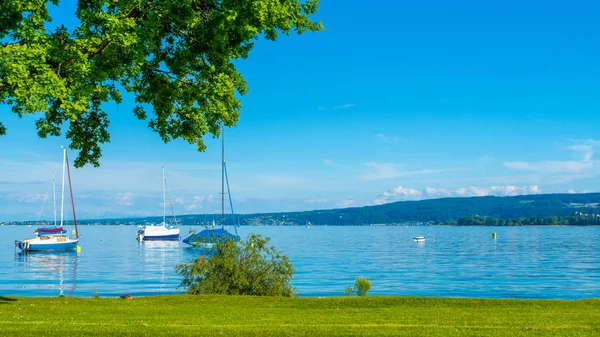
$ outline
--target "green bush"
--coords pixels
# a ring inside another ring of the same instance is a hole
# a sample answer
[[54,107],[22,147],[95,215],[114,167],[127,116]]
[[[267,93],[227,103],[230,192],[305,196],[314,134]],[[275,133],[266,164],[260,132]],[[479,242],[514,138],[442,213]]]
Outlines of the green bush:
[[371,287],[371,281],[363,277],[358,277],[355,281],[354,285],[354,289],[356,292],[358,296],[366,296],[367,292]]
[[268,245],[270,238],[259,235],[251,234],[246,240],[238,241],[229,240],[216,243],[211,256],[200,256],[192,264],[183,264],[176,267],[176,272],[183,276],[182,287],[187,289],[188,294],[217,294],[240,295],[275,296],[285,296],[290,297],[294,295],[295,289],[291,286],[291,281],[294,271],[288,257],[284,255],[273,247]]
[[344,290],[345,296],[351,296],[353,294],[354,290],[354,288],[349,286],[345,286]]
[[363,277],[360,277],[356,278],[353,286],[345,286],[344,290],[346,296],[350,296],[355,292],[356,292],[358,296],[366,296],[367,293],[371,286],[371,282],[367,279]]

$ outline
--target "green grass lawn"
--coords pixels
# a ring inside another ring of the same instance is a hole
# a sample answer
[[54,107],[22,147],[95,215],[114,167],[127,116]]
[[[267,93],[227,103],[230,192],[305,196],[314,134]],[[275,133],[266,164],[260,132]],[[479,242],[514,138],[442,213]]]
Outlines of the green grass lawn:
[[326,335],[347,336],[512,336],[600,336],[600,300],[563,301],[541,300],[448,299],[401,297],[277,298],[234,296],[199,296],[177,295],[136,298],[131,300],[79,298],[14,298],[0,297],[0,336],[182,336],[205,335],[281,336],[294,335],[322,336]]

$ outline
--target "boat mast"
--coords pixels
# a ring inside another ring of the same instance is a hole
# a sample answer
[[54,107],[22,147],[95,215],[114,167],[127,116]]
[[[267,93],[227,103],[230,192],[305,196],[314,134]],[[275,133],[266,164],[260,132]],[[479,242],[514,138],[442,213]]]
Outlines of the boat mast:
[[70,168],[68,162],[68,157],[65,148],[65,161],[67,169],[69,183],[70,195],[72,207],[74,225],[76,233],[76,238],[79,238],[78,231],[76,216],[74,201],[70,173]]
[[57,220],[56,205],[56,196],[55,185],[55,181],[53,178],[52,182],[53,196],[53,204],[54,222],[54,227],[56,227]]
[[162,179],[163,197],[163,225],[166,226],[166,199],[165,184],[164,167],[162,167]]
[[65,172],[66,152],[66,148],[62,147],[63,149],[63,154],[62,181],[61,202],[60,227],[62,228],[63,227],[64,209],[64,202],[65,182]]
[[224,201],[225,189],[225,182],[224,178],[225,172],[225,167],[224,146],[224,128],[223,124],[221,128],[222,148],[222,194],[221,192],[222,198],[222,216],[221,220],[222,228],[224,228],[225,220],[225,205]]

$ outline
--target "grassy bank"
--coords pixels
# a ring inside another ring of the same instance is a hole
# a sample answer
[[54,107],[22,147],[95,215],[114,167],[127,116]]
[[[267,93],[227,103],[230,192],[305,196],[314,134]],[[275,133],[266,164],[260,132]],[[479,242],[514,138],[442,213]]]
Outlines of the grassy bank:
[[422,336],[600,336],[600,300],[564,301],[538,301],[386,297],[305,299],[301,298],[274,298],[178,295],[138,298],[130,300],[113,299],[53,298],[14,298],[0,297],[0,336],[115,336],[220,335],[269,336],[300,335],[320,336],[325,335],[346,336],[350,335],[371,336],[393,335]]

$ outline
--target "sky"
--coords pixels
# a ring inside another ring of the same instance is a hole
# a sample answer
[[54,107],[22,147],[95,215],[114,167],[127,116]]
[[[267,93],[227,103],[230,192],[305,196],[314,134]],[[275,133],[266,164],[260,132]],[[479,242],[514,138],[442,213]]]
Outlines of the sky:
[[[353,1],[323,0],[315,19],[322,20],[326,31],[281,37],[277,42],[258,40],[248,59],[234,62],[248,83],[249,93],[241,99],[243,107],[236,127],[225,130],[226,156],[234,208],[237,213],[295,211],[373,205],[403,200],[490,195],[505,196],[521,194],[591,192],[600,191],[600,160],[596,152],[600,149],[600,27],[597,23],[600,1],[455,1],[433,0],[407,1]],[[179,140],[166,144],[132,113],[132,97],[125,95],[123,103],[105,105],[111,120],[111,144],[104,144],[100,168],[86,167],[72,171],[74,194],[79,219],[162,215],[161,167],[165,167],[169,192],[176,214],[220,213],[220,141],[206,136],[207,150],[203,153],[196,152],[195,147]],[[51,218],[52,209],[47,190],[61,156],[60,145],[69,145],[63,137],[38,139],[34,123],[39,116],[16,117],[7,106],[0,106],[0,120],[6,125],[8,134],[0,138],[0,221]]]

